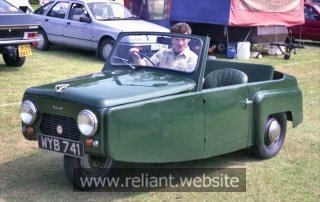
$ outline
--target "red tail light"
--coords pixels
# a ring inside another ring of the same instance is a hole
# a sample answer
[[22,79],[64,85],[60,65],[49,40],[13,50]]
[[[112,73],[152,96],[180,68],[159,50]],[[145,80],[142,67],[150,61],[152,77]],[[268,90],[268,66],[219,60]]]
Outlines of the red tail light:
[[25,32],[24,35],[23,39],[31,39],[38,38],[38,32]]

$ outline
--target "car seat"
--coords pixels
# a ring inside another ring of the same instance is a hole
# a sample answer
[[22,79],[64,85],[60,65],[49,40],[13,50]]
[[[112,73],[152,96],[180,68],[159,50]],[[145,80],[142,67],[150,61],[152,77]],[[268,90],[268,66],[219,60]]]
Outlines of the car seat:
[[238,84],[246,83],[248,82],[248,78],[246,74],[243,72],[239,70],[234,69],[230,69],[226,68],[227,69],[222,69],[214,71],[210,73],[206,76],[204,80],[203,89],[207,89],[212,88],[226,86]]
[[80,20],[81,15],[83,15],[83,11],[82,8],[73,8],[70,10],[69,19],[70,19],[78,21]]

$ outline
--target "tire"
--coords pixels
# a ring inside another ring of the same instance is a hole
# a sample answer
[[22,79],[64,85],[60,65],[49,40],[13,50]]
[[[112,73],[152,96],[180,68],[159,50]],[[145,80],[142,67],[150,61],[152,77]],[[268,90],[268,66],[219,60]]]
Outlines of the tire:
[[86,177],[87,179],[94,178],[102,178],[107,176],[111,173],[114,162],[111,158],[101,159],[94,159],[93,157],[89,157],[89,156],[81,159],[66,155],[64,155],[64,168],[67,178],[72,185],[80,190],[90,190],[99,187],[94,184],[90,185],[86,184],[82,184],[83,181]]
[[18,55],[14,57],[11,57],[11,56],[7,54],[3,54],[3,59],[5,62],[7,66],[16,67],[20,67],[25,63],[26,57],[19,57]]
[[38,46],[37,44],[36,49],[43,51],[47,51],[49,50],[51,45],[49,41],[48,40],[47,35],[44,30],[40,29],[39,32],[38,39],[39,37],[40,41],[38,41]]
[[99,56],[102,61],[106,61],[107,60],[109,56],[111,51],[114,44],[114,40],[110,39],[105,39],[100,43],[99,48]]
[[216,46],[217,51],[220,53],[225,53],[227,48],[225,43],[221,42],[218,42]]
[[285,113],[279,113],[281,114],[276,114],[269,116],[267,121],[265,125],[264,139],[264,143],[265,144],[261,145],[254,146],[253,151],[256,156],[263,159],[267,159],[276,156],[280,150],[284,142],[286,134],[287,126],[287,118]]
[[290,56],[287,52],[284,56],[284,59],[289,60],[290,58]]

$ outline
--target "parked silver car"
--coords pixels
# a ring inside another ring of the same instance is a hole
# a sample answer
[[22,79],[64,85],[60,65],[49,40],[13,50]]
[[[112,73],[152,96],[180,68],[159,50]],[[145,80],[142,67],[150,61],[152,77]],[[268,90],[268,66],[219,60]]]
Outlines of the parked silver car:
[[40,24],[39,35],[40,41],[37,47],[40,50],[49,50],[50,45],[54,44],[89,50],[94,50],[102,60],[106,60],[111,50],[115,40],[120,32],[152,31],[163,32],[169,32],[169,30],[161,26],[138,19],[130,13],[130,11],[121,4],[115,1],[97,0],[55,0],[37,9],[34,13],[38,24]]

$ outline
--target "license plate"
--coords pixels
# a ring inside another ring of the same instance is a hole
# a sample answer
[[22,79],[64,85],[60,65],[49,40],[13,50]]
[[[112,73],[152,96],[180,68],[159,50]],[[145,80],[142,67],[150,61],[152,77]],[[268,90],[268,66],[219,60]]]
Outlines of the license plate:
[[168,45],[164,44],[152,44],[151,46],[151,50],[159,50],[163,48],[168,48]]
[[84,157],[84,147],[82,142],[74,141],[61,138],[54,137],[43,135],[38,135],[38,142],[39,148],[43,149],[57,152],[76,157],[80,157],[80,158]]
[[31,49],[30,44],[24,44],[22,45],[18,45],[18,49],[19,57],[24,57],[32,55],[32,53]]

